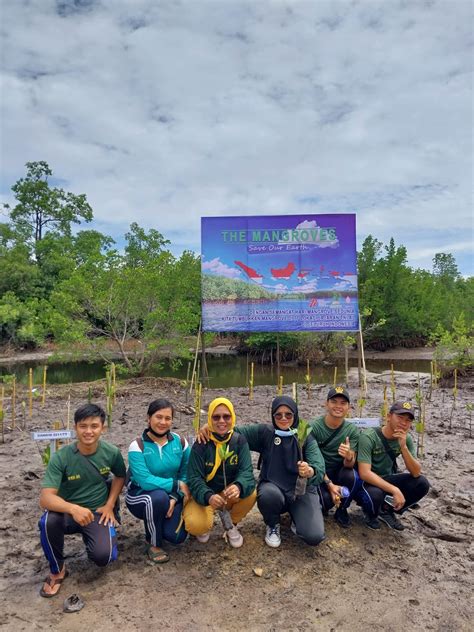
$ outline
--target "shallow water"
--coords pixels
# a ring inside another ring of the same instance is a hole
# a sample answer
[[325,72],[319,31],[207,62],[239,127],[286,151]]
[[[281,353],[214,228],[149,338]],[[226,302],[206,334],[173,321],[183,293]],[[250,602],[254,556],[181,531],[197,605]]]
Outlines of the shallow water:
[[[243,387],[248,383],[248,374],[249,370],[245,356],[227,355],[218,356],[208,355],[207,360],[210,388]],[[105,366],[103,362],[81,362],[48,364],[47,375],[47,384],[63,384],[93,381],[105,377]],[[0,366],[0,377],[15,374],[18,381],[27,385],[29,367],[33,368],[33,384],[38,385],[42,384],[44,363],[13,363],[9,365]],[[334,382],[334,371],[337,366],[336,382],[345,382],[344,363],[342,359],[337,365],[317,366],[310,366],[311,383],[315,384],[330,383]],[[254,386],[261,385],[277,384],[279,376],[276,365],[262,364],[254,362]],[[175,370],[166,361],[161,366],[150,372],[150,375],[160,377],[172,377],[185,380],[192,370],[192,363],[185,362]],[[421,372],[430,372],[430,360],[395,360],[393,364],[394,371]],[[305,385],[306,366],[290,366],[282,365],[280,372],[285,384],[295,382]],[[366,360],[366,367],[369,372],[380,373],[390,369],[392,362],[388,360]],[[350,359],[350,367],[357,367],[357,359]]]

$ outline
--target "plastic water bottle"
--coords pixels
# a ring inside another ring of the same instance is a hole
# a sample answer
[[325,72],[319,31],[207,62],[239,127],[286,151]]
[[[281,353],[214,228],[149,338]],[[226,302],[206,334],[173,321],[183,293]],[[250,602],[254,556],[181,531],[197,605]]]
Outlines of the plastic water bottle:
[[340,494],[341,499],[345,499],[349,497],[350,496],[350,492],[348,488],[344,486],[340,486]]

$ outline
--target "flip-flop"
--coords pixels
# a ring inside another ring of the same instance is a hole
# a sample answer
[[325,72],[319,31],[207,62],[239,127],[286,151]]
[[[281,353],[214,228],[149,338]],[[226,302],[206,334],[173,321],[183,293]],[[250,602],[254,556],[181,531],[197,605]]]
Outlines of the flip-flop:
[[[65,579],[69,574],[67,568],[64,575],[62,578],[53,578],[49,576],[44,580],[43,584],[46,583],[52,588],[56,585],[61,585]],[[61,590],[61,586],[55,593],[48,593],[44,591],[43,586],[39,592],[40,596],[46,598],[50,598],[54,597],[59,594],[60,590]]]
[[151,549],[151,545],[147,545],[147,554],[150,561],[154,564],[162,564],[168,562],[170,558],[167,552],[160,548],[154,551]]

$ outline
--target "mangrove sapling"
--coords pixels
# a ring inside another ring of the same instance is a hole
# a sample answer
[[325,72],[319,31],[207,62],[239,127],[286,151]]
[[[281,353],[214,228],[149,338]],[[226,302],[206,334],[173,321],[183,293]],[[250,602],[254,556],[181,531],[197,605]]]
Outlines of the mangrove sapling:
[[308,358],[307,363],[307,370],[305,376],[305,381],[307,388],[307,395],[308,399],[310,398],[311,394],[311,381],[310,366],[310,362]]
[[254,377],[254,364],[252,361],[250,368],[249,388],[249,400],[253,400]]
[[[474,409],[474,404],[472,403],[467,403],[466,405],[466,409],[468,413],[469,421],[469,435],[471,439],[472,437],[472,413]],[[2,424],[2,428],[3,430],[3,426]]]
[[2,443],[5,443],[4,432],[4,421],[5,413],[3,408],[1,408],[0,411],[0,421],[1,433]]
[[[234,451],[230,451],[228,445],[220,445],[218,452],[222,462],[223,473],[224,483],[224,490],[228,489],[227,488],[226,465],[226,461],[234,454]],[[232,519],[229,512],[227,508],[227,502],[226,506],[223,510],[219,510],[219,514],[223,527],[226,532],[233,528],[233,524]]]
[[364,408],[366,403],[366,399],[362,396],[362,392],[361,395],[357,401],[358,406],[359,408],[359,412],[358,416],[361,417],[362,417],[363,411]]
[[421,456],[420,457],[424,456],[424,442],[425,420],[425,403],[422,392],[421,388],[420,377],[418,373],[418,386],[417,390],[415,394],[415,400],[416,400],[418,409],[417,414],[417,421],[415,427],[416,431],[418,435],[417,446],[417,457]]
[[[297,441],[299,457],[300,462],[304,460],[303,455],[303,448],[306,441],[308,437],[311,432],[311,427],[305,420],[301,419],[299,421],[298,427],[292,430],[292,432],[295,437]],[[296,481],[295,492],[295,496],[301,496],[305,494],[306,490],[307,483],[307,479],[302,477],[298,476]]]
[[455,368],[454,371],[454,378],[453,397],[453,401],[450,415],[449,424],[449,428],[451,431],[452,427],[452,421],[454,414],[455,411],[457,407],[456,405],[457,399],[458,390],[457,383],[457,368]]

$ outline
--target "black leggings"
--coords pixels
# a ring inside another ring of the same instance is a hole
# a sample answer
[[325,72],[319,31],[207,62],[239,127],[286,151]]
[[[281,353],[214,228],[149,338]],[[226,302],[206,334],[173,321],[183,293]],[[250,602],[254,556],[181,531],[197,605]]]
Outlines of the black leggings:
[[[400,489],[405,498],[405,504],[397,513],[402,514],[412,505],[416,503],[428,493],[430,485],[428,481],[424,476],[414,477],[408,473],[401,473],[384,477],[384,480]],[[365,511],[373,518],[378,515],[385,496],[388,493],[376,486],[363,482],[356,499]]]

